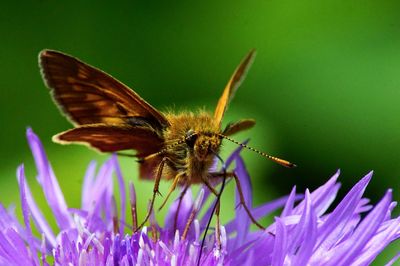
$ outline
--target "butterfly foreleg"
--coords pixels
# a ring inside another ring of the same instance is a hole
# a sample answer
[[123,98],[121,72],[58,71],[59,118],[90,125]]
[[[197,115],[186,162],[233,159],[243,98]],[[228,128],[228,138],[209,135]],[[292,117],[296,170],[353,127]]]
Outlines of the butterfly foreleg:
[[140,229],[142,228],[149,218],[153,210],[154,206],[155,199],[157,194],[159,194],[159,186],[162,175],[163,169],[165,164],[169,159],[168,157],[164,157],[159,164],[157,169],[155,181],[153,189],[153,195],[150,201],[148,212],[145,217],[144,221],[139,225],[135,231],[136,232]]
[[210,182],[209,182],[208,178],[202,178],[202,181],[213,194],[218,197],[219,193],[218,193]]
[[216,225],[215,234],[218,249],[220,250],[222,249],[221,238],[220,239],[221,235],[220,218],[220,201],[218,201],[217,204],[215,212],[216,218]]
[[175,177],[172,184],[171,185],[167,194],[163,202],[159,208],[159,211],[164,207],[173,191],[175,190],[177,185],[179,182],[179,181],[184,174],[184,172],[180,172],[182,173],[178,173]]

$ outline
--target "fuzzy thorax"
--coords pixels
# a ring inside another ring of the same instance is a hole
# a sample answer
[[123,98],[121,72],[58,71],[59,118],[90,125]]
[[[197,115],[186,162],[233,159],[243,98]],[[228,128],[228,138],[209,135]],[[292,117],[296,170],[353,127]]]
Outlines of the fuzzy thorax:
[[[181,183],[199,183],[203,178],[207,178],[209,170],[213,163],[216,153],[220,151],[221,140],[218,134],[220,131],[219,125],[216,124],[212,116],[208,113],[204,111],[199,111],[198,113],[186,112],[175,115],[171,114],[167,115],[168,121],[170,121],[171,126],[164,131],[165,146],[171,145],[167,152],[167,157],[170,159],[164,171],[165,178],[170,179],[174,178],[177,174],[181,173],[183,179]],[[184,139],[187,140],[178,145],[172,145]]]

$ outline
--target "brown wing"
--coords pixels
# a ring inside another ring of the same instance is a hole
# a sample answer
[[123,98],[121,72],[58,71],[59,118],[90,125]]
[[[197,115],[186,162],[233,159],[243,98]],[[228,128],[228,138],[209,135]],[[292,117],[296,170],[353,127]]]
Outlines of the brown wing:
[[84,125],[61,133],[53,137],[53,141],[63,144],[79,143],[86,144],[102,152],[112,152],[129,149],[133,149],[138,151],[138,157],[142,157],[159,151],[162,147],[162,140],[155,131],[148,127],[136,127],[128,125],[123,125],[93,124],[91,125]]
[[154,158],[140,162],[139,169],[139,177],[143,179],[155,179],[156,175],[156,172],[161,162],[161,160],[159,157],[155,157],[157,158]]
[[127,124],[132,117],[141,117],[157,128],[169,126],[169,122],[163,115],[144,100],[137,94],[126,86],[109,75],[73,57],[56,51],[49,50],[45,50],[40,53],[39,58],[42,74],[47,86],[50,90],[54,99],[64,114],[70,119],[72,123],[81,125],[88,124],[102,123],[109,124]]
[[233,97],[238,87],[239,87],[245,76],[255,56],[255,50],[253,49],[246,56],[235,70],[224,90],[222,95],[219,100],[214,114],[214,118],[216,123],[220,125],[225,112],[230,101]]
[[246,130],[254,126],[255,124],[255,120],[253,119],[244,119],[231,123],[229,123],[226,127],[223,132],[224,135],[229,136],[237,133],[241,131]]

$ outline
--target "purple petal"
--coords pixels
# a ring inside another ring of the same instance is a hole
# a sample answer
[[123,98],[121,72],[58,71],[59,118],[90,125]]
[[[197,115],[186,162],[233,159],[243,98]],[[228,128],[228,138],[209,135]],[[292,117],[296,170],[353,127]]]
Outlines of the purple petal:
[[86,173],[84,177],[84,181],[82,189],[82,209],[85,210],[89,210],[91,206],[92,200],[91,195],[91,191],[93,187],[94,178],[95,174],[96,166],[96,162],[92,161],[89,165],[87,169]]
[[295,185],[292,189],[290,194],[285,205],[283,210],[281,214],[281,217],[283,217],[291,215],[292,213],[295,200],[296,192],[296,187]]
[[255,255],[255,261],[257,261],[257,265],[269,265],[271,264],[272,254],[274,246],[275,237],[271,235],[269,230],[264,230],[266,231],[262,231],[262,233],[254,242],[250,249]]
[[365,198],[362,198],[359,203],[355,211],[355,213],[363,213],[368,211],[372,209],[373,207],[372,205],[368,205],[368,204],[370,200]]
[[[200,191],[194,204],[190,189],[183,199],[181,208],[178,214],[178,227],[180,231],[173,232],[173,224],[177,210],[177,200],[173,203],[168,213],[164,228],[157,225],[152,212],[150,220],[151,230],[144,227],[140,233],[123,236],[122,225],[118,234],[113,231],[113,219],[121,213],[120,223],[125,226],[125,184],[115,155],[105,162],[96,175],[96,166],[92,162],[87,171],[82,192],[82,209],[66,209],[66,204],[40,142],[30,129],[27,134],[39,173],[37,178],[41,185],[58,224],[64,219],[72,219],[70,227],[58,230],[56,239],[32,197],[22,167],[18,168],[18,180],[20,188],[22,211],[24,227],[18,222],[12,209],[8,212],[0,203],[0,265],[41,265],[50,265],[46,261],[46,256],[56,265],[76,265],[80,263],[88,265],[196,265],[200,247],[202,229],[211,215],[213,206],[204,205],[210,192],[206,189]],[[369,181],[371,174],[365,177],[353,187],[332,213],[324,214],[336,196],[340,185],[337,181],[339,172],[326,183],[311,194],[307,190],[303,201],[293,208],[296,200],[301,197],[295,193],[295,187],[289,196],[252,208],[252,194],[251,183],[239,154],[240,146],[227,161],[227,166],[236,160],[236,169],[246,203],[256,219],[264,216],[274,209],[285,206],[281,216],[265,230],[249,231],[250,220],[243,208],[237,209],[236,218],[225,226],[221,225],[220,248],[215,237],[215,230],[206,236],[201,263],[205,265],[303,265],[370,264],[387,245],[400,237],[400,217],[390,218],[396,203],[391,201],[391,191],[371,210],[368,200],[361,197]],[[181,236],[189,215],[197,214],[201,207],[203,215],[201,223],[196,216],[185,240]],[[115,170],[121,198],[120,213],[114,203],[116,197],[113,188],[113,176]],[[43,243],[33,235],[32,231],[40,231]],[[130,186],[132,203],[136,202],[133,186]],[[30,215],[31,214],[37,230],[31,228]],[[221,179],[209,180],[217,187]],[[236,204],[240,202],[236,189]],[[363,220],[364,212],[370,211]],[[151,238],[158,234],[158,240]]]
[[272,260],[271,265],[274,266],[279,266],[284,265],[285,258],[287,253],[287,232],[285,224],[284,224],[280,218],[276,217],[275,219],[276,223],[276,231],[274,244],[274,248],[272,254]]
[[[261,218],[282,207],[283,207],[288,200],[290,196],[289,194],[289,196],[285,196],[272,201],[265,204],[263,204],[253,209],[252,212],[253,216],[257,219]],[[301,194],[300,194],[293,196],[293,200],[296,201],[303,199],[305,197]]]
[[114,190],[113,174],[114,170],[112,164],[112,159],[109,159],[111,168],[110,175],[108,183],[109,185],[105,187],[105,189],[101,197],[100,203],[101,203],[99,207],[103,212],[105,216],[105,220],[106,224],[111,225],[114,217],[112,216],[112,212],[108,211],[113,208],[113,188]]
[[[205,228],[207,223],[210,218],[212,214],[213,207],[216,202],[216,198],[209,206],[206,212],[205,212],[200,220],[200,226],[201,228]],[[225,165],[227,169],[233,161],[238,159],[240,153],[243,148],[244,147],[239,146],[229,157],[226,161]],[[203,185],[204,193],[203,202],[202,200],[201,206],[203,207],[211,192],[210,191],[207,187]],[[214,187],[216,187],[222,180],[220,179],[215,182]],[[228,183],[232,180],[226,180],[226,186]],[[239,176],[243,173],[237,173]],[[245,141],[244,144],[245,144],[249,141]],[[228,228],[226,232],[229,232]]]
[[40,249],[42,254],[41,253],[41,258],[42,266],[50,266],[46,260],[46,243],[44,234],[42,234],[42,241]]
[[356,229],[354,233],[351,238],[340,244],[330,251],[328,255],[335,254],[334,259],[329,261],[329,265],[348,265],[354,261],[366,244],[376,231],[383,220],[388,210],[391,200],[391,190],[389,190],[383,198],[367,216],[363,220]]
[[[213,208],[216,203],[217,199],[214,199],[210,204],[208,208],[201,218],[199,224],[200,224],[200,228],[203,229],[205,228],[209,220],[213,214],[213,212],[212,214]],[[205,192],[205,196],[206,195],[208,188],[206,188]]]
[[[336,182],[340,174],[340,170],[338,170],[325,184],[317,189],[311,193],[311,200],[313,203],[313,207],[317,216],[321,216],[327,209],[333,201],[339,188],[339,186]],[[300,214],[304,208],[304,201],[293,210],[293,214]]]
[[13,206],[7,210],[0,202],[0,232],[4,231],[11,227],[11,228],[15,228],[21,235],[22,237],[27,238],[27,233],[24,231],[26,231],[23,227],[18,221],[16,217],[14,208]]
[[[231,154],[226,161],[226,167],[228,168],[232,162],[237,160],[239,157],[241,150],[242,152],[243,147],[241,146],[240,146],[234,150]],[[246,144],[250,141],[248,140],[247,140],[242,143],[245,144]]]
[[[29,253],[27,247],[24,241],[18,233],[14,229],[10,228],[8,229],[7,229],[4,235],[12,244],[18,252],[18,256],[27,260],[29,260],[31,265],[39,265],[39,263],[38,259],[36,255],[36,250],[34,247],[33,241],[32,239],[32,244],[33,250],[29,245]],[[33,254],[33,256],[30,255]]]
[[31,194],[28,184],[25,181],[25,186],[24,188],[26,200],[27,203],[33,219],[39,232],[44,234],[46,238],[49,242],[51,246],[51,247],[55,247],[57,245],[56,240],[55,234],[53,232],[47,221],[38,207]]
[[[216,200],[213,200],[213,201],[204,214],[200,220],[200,224],[201,228],[205,228],[205,227],[207,223],[210,218],[213,207],[214,203],[215,204]],[[236,149],[235,149],[225,162],[225,167],[228,169],[232,162],[239,158],[240,152],[244,148],[240,146]],[[203,184],[204,194],[203,200],[200,205],[204,208],[204,204],[207,200],[211,193],[209,189],[204,185]],[[222,179],[217,179],[219,180],[215,180],[214,184],[214,188],[215,187],[220,183],[221,183]],[[226,180],[226,184],[227,184],[231,181],[230,180]],[[247,144],[248,140],[242,143]],[[210,180],[213,181],[214,181],[214,180]]]
[[[125,216],[126,202],[126,198],[125,185],[124,180],[122,176],[121,169],[120,169],[117,157],[114,153],[112,156],[113,163],[114,161],[114,166],[116,173],[117,178],[119,186],[120,198],[120,209],[121,207],[120,214],[120,219],[124,224],[125,222],[126,217]],[[121,225],[120,230],[120,235],[123,235],[123,228]]]
[[26,229],[27,239],[28,244],[32,254],[33,254],[32,262],[36,265],[39,265],[39,261],[37,256],[36,255],[37,249],[36,251],[36,246],[34,242],[34,239],[30,225],[30,214],[25,191],[25,177],[24,168],[22,164],[18,169],[17,171],[18,181],[20,189],[20,193],[22,210],[23,218]]
[[0,256],[6,260],[8,265],[31,265],[32,263],[31,259],[27,256],[28,252],[25,245],[20,244],[24,242],[20,239],[14,239],[19,236],[14,234],[14,236],[10,238],[10,231],[15,231],[11,228],[6,230],[5,234],[3,233],[0,234]]
[[133,182],[129,182],[129,190],[130,204],[132,205],[136,205],[136,193],[135,188]]
[[60,188],[57,180],[54,175],[53,171],[49,163],[43,148],[42,144],[39,139],[29,127],[26,132],[28,141],[30,147],[35,161],[36,167],[38,172],[37,179],[40,185],[41,185],[47,201],[54,214],[57,224],[61,230],[69,228],[73,226],[73,222],[68,212],[66,203],[63,195]]
[[304,208],[299,221],[295,228],[293,232],[290,233],[291,237],[290,242],[288,248],[288,253],[291,254],[295,254],[299,246],[305,231],[306,224],[308,221],[310,213],[309,214],[310,197],[309,192],[310,191],[306,190],[306,195],[305,199],[302,203],[303,207]]
[[[247,233],[248,233],[251,221],[248,215],[243,206],[239,206],[236,210],[236,214],[234,220],[237,234],[235,242],[236,246],[232,247],[236,249],[238,245],[242,245],[245,241]],[[250,179],[244,165],[243,161],[239,156],[236,160],[236,164],[235,173],[237,174],[242,190],[244,199],[246,204],[251,211],[252,208],[252,200],[251,198],[252,192]],[[238,185],[236,183],[235,198],[235,204],[237,207],[240,203],[240,197],[238,189]]]
[[[282,197],[272,201],[253,208],[252,213],[255,219],[260,219],[282,207],[290,200],[290,196],[286,196]],[[235,219],[230,220],[225,226],[227,233],[230,234],[236,231]],[[297,195],[293,194],[293,202],[294,201],[302,199],[304,197],[301,195]],[[295,194],[295,191],[293,190]]]
[[[193,206],[193,202],[191,189],[189,188],[186,192],[182,200],[181,204],[177,218],[177,223],[176,225],[178,230],[182,233],[185,227],[186,223],[187,220],[189,216]],[[167,214],[165,218],[165,229],[170,230],[174,233],[174,228],[175,218],[179,202],[179,195],[178,197],[171,205]],[[181,188],[181,194],[184,189],[185,188]]]
[[[294,260],[292,265],[307,265],[308,262],[312,254],[317,237],[317,218],[311,205],[311,201],[309,192],[310,191],[306,190],[305,199],[305,209],[302,216],[301,220],[297,226],[299,229],[299,233],[302,237],[302,243],[297,252]],[[292,241],[295,242],[296,240]]]
[[315,253],[321,255],[331,248],[342,235],[342,231],[348,222],[353,216],[354,211],[355,211],[370,180],[373,172],[371,172],[358,182],[350,191],[330,215],[321,227],[319,231],[319,235]]
[[367,265],[371,264],[378,254],[390,243],[396,239],[396,235],[400,230],[400,216],[399,218],[388,221],[382,224],[377,231],[378,233],[370,239],[361,252],[361,255],[355,260],[354,265]]
[[112,228],[112,218],[109,210],[111,210],[111,201],[113,185],[113,181],[112,177],[113,171],[113,163],[111,159],[105,162],[101,167],[93,183],[90,193],[91,202],[88,217],[88,223],[90,230],[96,231],[96,224],[99,225],[98,223],[101,213],[102,209],[106,210],[104,220],[104,226],[110,229]]

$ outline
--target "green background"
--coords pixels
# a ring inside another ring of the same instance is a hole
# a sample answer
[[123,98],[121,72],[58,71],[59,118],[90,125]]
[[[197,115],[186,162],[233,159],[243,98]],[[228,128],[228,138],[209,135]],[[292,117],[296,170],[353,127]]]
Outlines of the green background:
[[[7,205],[19,201],[14,169],[23,161],[26,165],[30,183],[36,196],[41,199],[40,189],[34,181],[35,172],[31,156],[24,137],[26,127],[30,125],[41,138],[59,179],[69,205],[77,207],[80,201],[81,182],[86,166],[93,158],[101,161],[108,158],[79,146],[60,146],[51,142],[51,135],[72,127],[59,113],[42,82],[37,63],[37,55],[41,49],[50,48],[68,53],[104,70],[130,86],[151,104],[161,110],[171,107],[181,110],[202,107],[212,111],[223,88],[234,68],[251,48],[256,48],[258,52],[254,65],[229,108],[225,122],[241,118],[256,118],[257,127],[235,138],[240,141],[250,137],[252,146],[294,162],[300,166],[295,169],[286,169],[250,152],[243,152],[255,187],[255,202],[260,203],[288,193],[294,184],[302,191],[306,188],[314,189],[326,181],[337,169],[341,169],[342,195],[370,169],[376,172],[365,194],[375,203],[381,198],[387,188],[394,188],[394,199],[400,199],[400,166],[399,162],[400,136],[400,7],[397,1],[204,1],[198,3],[183,1],[169,1],[148,3],[133,1],[106,3],[99,1],[69,1],[65,4],[48,1],[4,2],[0,3],[0,159],[0,201]],[[139,203],[144,209],[152,186],[149,182],[137,183],[136,170],[137,166],[131,159],[122,158],[122,163],[126,179],[134,179],[140,190]],[[390,251],[381,256],[382,263],[399,249],[399,244],[391,246]],[[224,156],[233,149],[233,145],[226,145]],[[224,197],[232,197],[233,191],[230,187]],[[163,184],[162,191],[166,191],[168,184]]]

